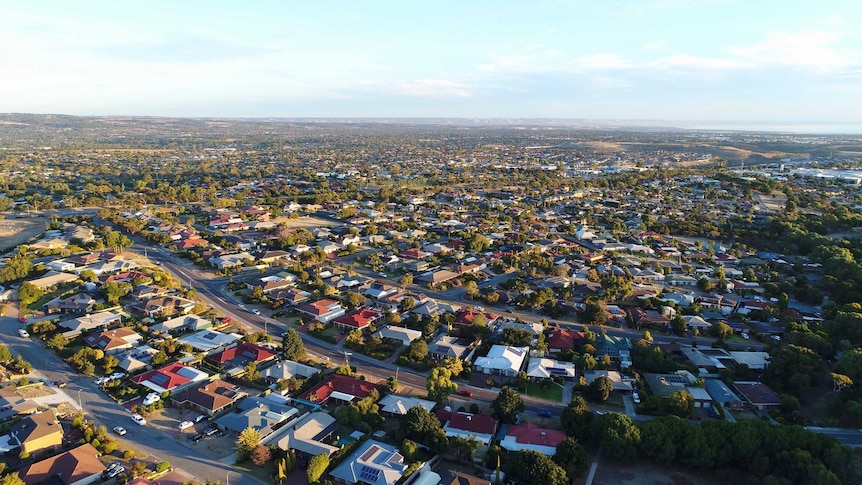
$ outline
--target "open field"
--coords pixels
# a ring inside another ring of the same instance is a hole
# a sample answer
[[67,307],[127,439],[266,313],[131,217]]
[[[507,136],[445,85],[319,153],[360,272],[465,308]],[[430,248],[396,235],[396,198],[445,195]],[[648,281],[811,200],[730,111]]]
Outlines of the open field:
[[304,228],[308,229],[318,227],[329,227],[338,225],[334,222],[308,216],[296,218],[290,218],[282,216],[272,219],[272,221],[278,224],[284,223],[287,227],[293,229]]
[[717,472],[699,472],[695,470],[662,466],[646,462],[624,463],[617,462],[606,458],[602,458],[593,481],[593,485],[716,485],[732,483],[740,483],[744,482],[744,477],[734,477],[732,472],[728,475],[727,471]]
[[31,238],[37,236],[45,231],[46,220],[43,218],[34,218],[20,219],[10,218],[8,219],[0,219],[0,249],[4,249],[11,248],[28,241]]

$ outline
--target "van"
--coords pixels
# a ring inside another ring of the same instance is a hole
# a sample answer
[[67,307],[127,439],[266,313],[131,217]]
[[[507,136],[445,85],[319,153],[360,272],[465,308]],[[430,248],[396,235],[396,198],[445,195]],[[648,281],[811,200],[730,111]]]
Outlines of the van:
[[181,430],[181,431],[189,428],[193,426],[193,422],[189,421],[184,421],[179,424],[179,430]]
[[641,402],[641,400],[638,394],[639,393],[634,392],[632,395],[633,400],[635,404],[640,404]]

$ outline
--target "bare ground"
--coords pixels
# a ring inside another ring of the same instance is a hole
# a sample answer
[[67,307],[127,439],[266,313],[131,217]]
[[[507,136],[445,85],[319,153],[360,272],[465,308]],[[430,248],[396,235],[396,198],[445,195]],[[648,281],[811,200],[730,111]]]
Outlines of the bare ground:
[[37,236],[45,231],[46,218],[29,218],[27,219],[0,219],[0,249],[11,248],[26,242],[32,238]]
[[284,223],[288,227],[292,229],[303,228],[329,227],[337,225],[335,222],[325,220],[313,217],[307,216],[296,218],[290,218],[282,216],[273,219],[272,221],[278,224]]
[[741,483],[744,477],[738,477],[735,473],[726,471],[716,472],[702,472],[687,469],[662,466],[648,462],[620,463],[602,457],[593,481],[593,485],[717,485]]

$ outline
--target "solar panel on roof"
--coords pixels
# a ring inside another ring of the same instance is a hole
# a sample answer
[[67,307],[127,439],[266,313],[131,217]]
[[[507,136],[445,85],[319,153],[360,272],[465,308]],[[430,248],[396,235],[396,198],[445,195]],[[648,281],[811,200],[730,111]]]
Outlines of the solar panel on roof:
[[372,483],[376,483],[378,479],[380,474],[380,470],[363,465],[360,471],[360,479],[367,482]]
[[360,460],[363,461],[370,461],[371,458],[378,452],[379,448],[377,445],[373,445],[361,456]]

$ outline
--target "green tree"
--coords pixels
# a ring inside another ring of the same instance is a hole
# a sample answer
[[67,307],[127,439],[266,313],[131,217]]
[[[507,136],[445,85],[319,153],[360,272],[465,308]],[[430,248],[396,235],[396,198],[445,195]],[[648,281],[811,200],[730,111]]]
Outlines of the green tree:
[[733,330],[730,326],[723,322],[719,322],[714,324],[708,329],[708,333],[712,336],[720,340],[724,340],[733,334]]
[[517,414],[523,411],[525,407],[522,396],[515,390],[508,386],[504,386],[492,402],[491,405],[495,416],[504,423],[514,423]]
[[439,368],[433,368],[428,377],[426,387],[428,394],[428,398],[437,402],[442,402],[446,400],[450,394],[456,391],[458,387],[456,383],[452,382],[452,374],[450,370],[446,368]]
[[586,440],[592,437],[592,427],[594,416],[585,399],[580,396],[575,396],[562,412],[561,421],[563,428],[567,435],[573,437],[578,440]]
[[641,441],[641,433],[639,428],[628,416],[617,413],[608,413],[598,418],[597,426],[600,431],[600,443],[604,450],[612,457],[619,460],[629,460],[635,457]]
[[282,357],[287,360],[295,361],[304,357],[306,353],[306,351],[300,335],[295,329],[290,329],[283,335],[282,342]]
[[521,482],[539,485],[568,485],[568,478],[564,469],[556,464],[551,458],[544,454],[534,451],[520,451],[510,456],[509,471],[509,475]]
[[251,451],[260,444],[262,437],[259,431],[249,426],[240,433],[236,441],[237,461],[242,462],[249,458]]
[[427,356],[429,351],[428,350],[427,342],[422,339],[417,339],[412,341],[406,350],[402,354],[407,360],[414,362],[422,362]]
[[1,343],[0,344],[0,363],[6,364],[12,361],[13,357],[11,352],[7,346]]
[[668,412],[680,417],[690,417],[694,415],[694,398],[688,391],[684,390],[673,392],[665,401],[665,406]]
[[22,310],[39,299],[44,295],[44,291],[40,288],[37,287],[28,281],[21,284],[18,291],[18,296],[20,303],[20,307]]
[[110,281],[103,284],[102,289],[106,296],[107,301],[112,304],[117,304],[120,298],[124,297],[130,290],[130,285],[123,283],[118,283],[114,281]]
[[422,406],[414,406],[408,410],[401,422],[401,431],[405,438],[424,443],[427,437],[441,430],[441,425],[436,416]]
[[607,313],[605,303],[598,301],[592,301],[587,303],[582,314],[583,322],[592,325],[596,325],[600,326],[605,324],[607,321]]
[[18,472],[12,472],[0,477],[0,485],[25,485],[25,482],[19,476]]
[[329,466],[330,462],[329,454],[322,453],[312,457],[307,463],[306,476],[307,484],[316,483],[321,478],[323,474]]
[[412,284],[414,279],[412,273],[408,273],[404,275],[398,280],[399,285],[403,288],[404,288]]
[[613,389],[613,382],[608,377],[600,376],[590,383],[585,390],[585,395],[592,400],[599,402],[603,402],[607,400]]
[[567,476],[573,479],[583,473],[587,469],[588,461],[586,452],[582,445],[575,439],[571,437],[568,437],[557,445],[553,461],[565,470]]
[[674,334],[681,337],[686,335],[687,325],[686,321],[681,314],[676,314],[671,320],[671,326]]

